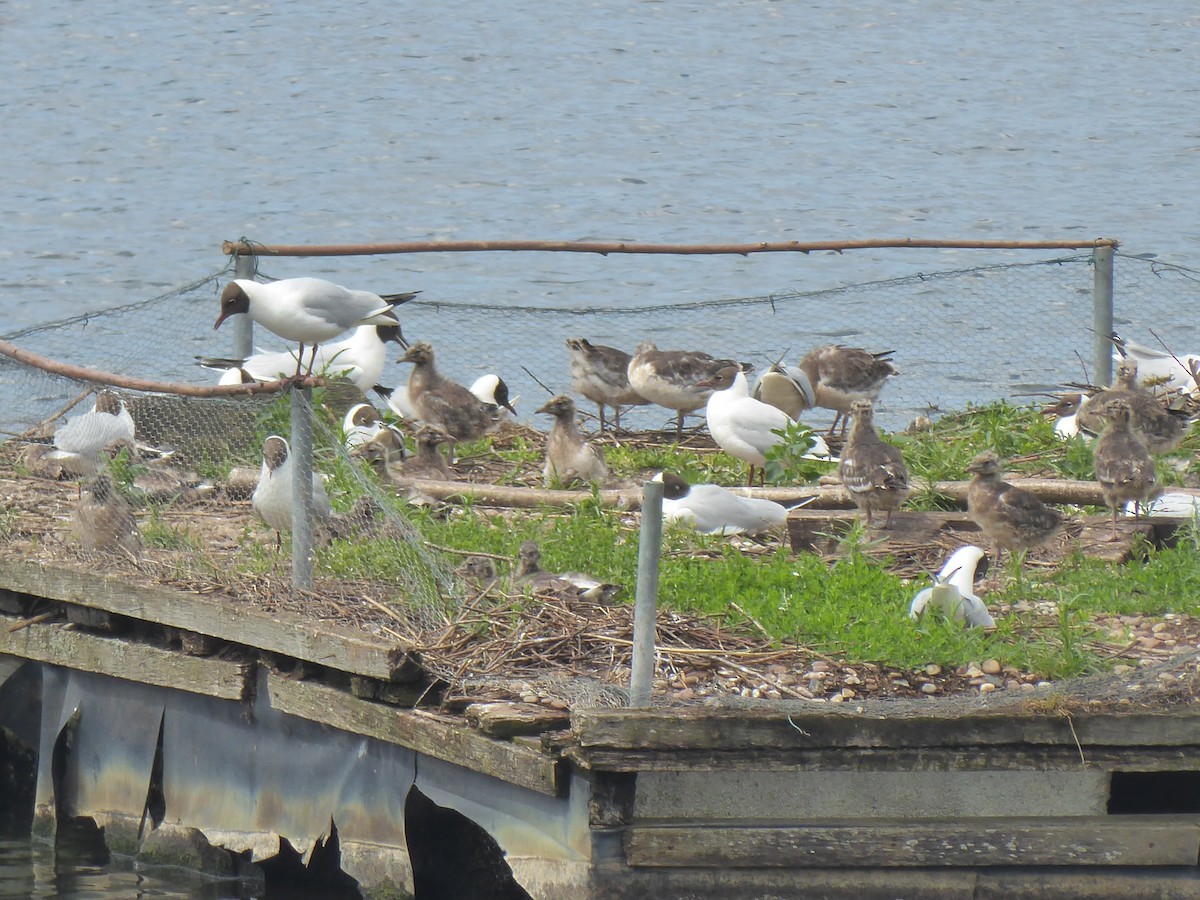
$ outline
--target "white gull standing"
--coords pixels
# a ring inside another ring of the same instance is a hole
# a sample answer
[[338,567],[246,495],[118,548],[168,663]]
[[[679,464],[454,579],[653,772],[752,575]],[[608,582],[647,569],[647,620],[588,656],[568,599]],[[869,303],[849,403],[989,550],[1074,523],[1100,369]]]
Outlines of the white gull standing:
[[706,421],[712,437],[723,450],[749,464],[749,484],[754,484],[755,467],[765,467],[766,453],[785,439],[780,433],[793,423],[792,419],[780,409],[750,397],[748,381],[738,365],[721,367],[713,376],[697,382],[697,387],[712,388],[706,407]]
[[414,298],[415,292],[380,296],[368,291],[350,289],[322,279],[302,276],[262,284],[248,279],[236,279],[227,284],[221,295],[219,315],[214,325],[215,330],[231,315],[244,314],[284,339],[297,341],[300,345],[295,374],[298,378],[305,344],[313,346],[308,372],[312,374],[317,346],[358,325],[398,325],[399,321],[393,307]]
[[[276,532],[277,548],[282,544],[281,532],[292,530],[293,490],[293,463],[288,442],[280,436],[272,435],[264,440],[263,459],[259,479],[251,498],[252,507],[262,520]],[[321,476],[314,471],[312,477],[312,493],[314,518],[320,522],[327,522],[331,515],[331,507]]]

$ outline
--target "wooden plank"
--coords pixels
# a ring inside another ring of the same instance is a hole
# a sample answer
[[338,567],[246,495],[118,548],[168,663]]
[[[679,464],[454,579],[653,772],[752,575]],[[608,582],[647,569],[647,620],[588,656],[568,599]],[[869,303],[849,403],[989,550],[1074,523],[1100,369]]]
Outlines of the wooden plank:
[[90,672],[161,687],[176,689],[218,698],[242,701],[252,697],[254,663],[194,658],[148,645],[119,638],[98,636],[57,623],[25,625],[14,631],[6,621],[0,620],[0,653],[81,671]]
[[391,681],[415,680],[422,673],[411,648],[323,623],[319,625],[281,611],[265,613],[244,604],[215,596],[139,585],[110,576],[10,558],[0,560],[0,586],[26,594],[100,610],[290,656],[344,672]]
[[866,822],[789,826],[740,825],[634,826],[625,833],[626,859],[631,866],[735,868],[760,867],[1062,866],[1195,866],[1200,846],[1200,826],[1193,820],[1163,821],[1161,817],[1123,817],[1119,819],[953,819],[881,824]]
[[493,702],[471,704],[463,711],[467,721],[484,734],[497,739],[506,739],[521,735],[536,735],[546,731],[566,729],[569,724],[568,712],[535,704]]
[[347,692],[315,682],[297,681],[272,675],[268,679],[268,690],[272,709],[408,748],[437,759],[452,763],[527,789],[552,796],[558,796],[558,761],[534,750],[485,737],[462,722],[423,713],[405,711],[353,697]]
[[[1045,746],[1025,748],[1003,745],[995,747],[897,749],[851,748],[807,750],[762,750],[758,751],[720,750],[648,750],[564,748],[563,756],[587,771],[618,773],[710,771],[789,771],[793,772],[824,771],[903,772],[1075,770],[1081,766],[1078,747],[1070,746]],[[1176,747],[1089,747],[1084,751],[1088,767],[1109,771],[1194,771],[1200,769],[1200,752],[1182,752]]]
[[810,750],[821,748],[870,748],[887,749],[1019,745],[1076,746],[1076,738],[1086,754],[1090,746],[1135,747],[1200,745],[1200,712],[1193,710],[1122,714],[1080,712],[1070,717],[1022,712],[962,712],[954,716],[930,714],[886,717],[820,713],[788,713],[771,710],[726,710],[703,708],[675,708],[668,710],[588,709],[572,713],[572,730],[578,741],[582,759],[590,748],[668,752],[715,750],[747,751]]

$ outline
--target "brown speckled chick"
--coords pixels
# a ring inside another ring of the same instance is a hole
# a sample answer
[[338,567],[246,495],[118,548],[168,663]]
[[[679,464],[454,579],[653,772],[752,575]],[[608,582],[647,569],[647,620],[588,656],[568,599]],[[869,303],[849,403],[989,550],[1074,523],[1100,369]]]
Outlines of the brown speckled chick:
[[98,474],[84,487],[73,514],[75,531],[85,552],[115,553],[120,549],[136,560],[141,555],[142,543],[135,516],[129,505],[106,474]]
[[1143,438],[1131,428],[1131,408],[1126,400],[1118,398],[1109,403],[1106,410],[1109,423],[1096,442],[1094,448],[1094,473],[1107,503],[1112,509],[1112,528],[1109,540],[1117,540],[1117,509],[1130,501],[1135,501],[1135,520],[1140,501],[1151,499],[1161,492],[1153,459]]
[[967,492],[969,515],[980,528],[986,538],[996,545],[996,568],[999,572],[999,555],[1004,548],[1012,552],[1029,550],[1046,544],[1058,534],[1062,527],[1062,519],[1058,511],[1046,505],[1032,493],[1002,481],[998,455],[993,451],[986,451],[976,456],[966,470],[974,475]]
[[558,394],[541,407],[536,412],[553,416],[555,420],[546,443],[546,456],[543,473],[545,483],[550,484],[556,476],[565,483],[576,481],[603,482],[608,473],[600,449],[586,441],[579,433],[576,421],[576,407],[574,401],[568,394]]
[[870,400],[853,401],[850,407],[853,424],[841,457],[839,471],[842,481],[859,510],[863,512],[868,528],[872,523],[873,511],[884,511],[886,516],[883,528],[890,527],[891,512],[900,507],[908,495],[909,490],[907,470],[900,450],[882,440],[877,433],[873,421],[873,406]]

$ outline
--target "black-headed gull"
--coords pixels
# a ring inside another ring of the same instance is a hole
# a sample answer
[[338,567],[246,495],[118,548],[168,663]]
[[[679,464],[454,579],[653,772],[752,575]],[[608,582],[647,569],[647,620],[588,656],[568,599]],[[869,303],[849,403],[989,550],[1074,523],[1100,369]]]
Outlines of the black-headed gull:
[[842,435],[847,431],[847,415],[853,402],[861,399],[876,400],[888,378],[899,373],[890,358],[894,351],[873,352],[843,345],[824,345],[808,352],[798,363],[798,368],[804,372],[814,392],[815,405],[834,410],[836,415],[828,433],[833,434],[838,422],[842,421]]
[[97,475],[84,485],[79,499],[73,511],[74,530],[84,551],[110,553],[121,549],[135,559],[141,556],[142,543],[136,519],[128,503],[107,474],[102,473]]
[[[281,532],[292,531],[293,491],[293,462],[288,442],[280,436],[272,435],[264,440],[263,459],[259,479],[251,498],[252,507],[262,520],[277,533],[277,546],[282,543]],[[322,477],[314,471],[312,477],[313,516],[317,523],[327,522],[331,515],[331,508]]]
[[630,384],[628,372],[632,356],[625,352],[609,346],[593,344],[584,338],[568,338],[566,343],[570,353],[570,367],[572,390],[597,404],[601,431],[605,431],[605,406],[612,406],[614,413],[614,429],[620,429],[620,412],[622,406],[644,405],[648,403]]
[[390,430],[390,426],[383,422],[374,406],[368,403],[359,403],[349,408],[344,417],[342,425],[343,445],[347,450],[352,450],[376,438],[380,433]]
[[312,374],[317,345],[334,338],[353,327],[361,325],[400,325],[393,307],[414,298],[415,292],[382,296],[368,291],[349,289],[323,279],[303,277],[262,283],[247,279],[236,279],[225,286],[220,299],[220,313],[214,325],[215,330],[231,315],[244,314],[286,340],[297,341],[300,345],[295,376],[299,376],[305,343],[313,346],[308,372]]
[[55,431],[53,438],[54,450],[46,454],[44,458],[55,462],[68,474],[78,476],[94,475],[108,462],[108,453],[123,446],[134,448],[135,425],[122,399],[114,391],[102,390],[97,393],[92,409],[80,415],[68,418],[67,422]]
[[876,430],[873,419],[873,405],[870,400],[858,399],[850,405],[849,415],[854,419],[839,465],[839,475],[855,504],[864,515],[866,526],[871,527],[874,511],[885,512],[884,528],[890,527],[892,512],[901,506],[909,493],[908,473],[900,449],[883,441]]
[[758,379],[751,394],[754,398],[779,409],[795,420],[799,419],[800,413],[816,406],[816,395],[807,375],[800,367],[775,363]]
[[739,364],[736,360],[715,358],[706,353],[698,351],[659,350],[653,342],[645,341],[640,343],[628,366],[627,373],[630,384],[637,393],[648,401],[675,411],[677,415],[677,437],[682,435],[683,419],[685,414],[705,406],[711,393],[711,388],[698,386],[699,382],[711,377],[722,367]]
[[1136,521],[1138,503],[1152,499],[1161,493],[1154,461],[1143,439],[1131,429],[1131,406],[1125,399],[1115,399],[1107,405],[1106,412],[1109,423],[1094,444],[1094,473],[1106,503],[1112,509],[1110,541],[1118,540],[1117,519],[1118,509],[1128,502],[1134,503]]
[[716,484],[690,484],[680,476],[673,473],[661,473],[654,478],[663,483],[662,519],[669,524],[679,524],[704,534],[733,535],[743,533],[754,534],[784,523],[787,518],[788,509],[774,501],[740,495]]
[[479,377],[467,388],[477,399],[486,404],[505,409],[513,415],[517,414],[514,404],[517,398],[510,397],[509,385],[500,377],[492,372]]
[[751,397],[747,380],[739,365],[721,367],[712,376],[697,383],[697,387],[710,388],[712,392],[706,404],[706,419],[708,428],[714,440],[727,453],[750,464],[748,484],[754,484],[755,467],[765,467],[767,451],[784,441],[783,431],[793,424],[793,420],[780,409]]
[[[379,379],[386,361],[386,343],[408,346],[397,324],[385,325],[363,325],[356,328],[350,337],[340,341],[326,343],[319,346],[313,358],[313,372],[327,376],[343,375],[366,394]],[[197,357],[198,365],[222,371],[221,383],[235,384],[253,381],[267,382],[291,376],[299,362],[299,350],[290,349],[281,351],[259,352],[242,360],[225,358]]]
[[969,627],[995,627],[995,622],[983,601],[975,594],[974,582],[978,565],[985,554],[979,546],[967,545],[957,549],[947,560],[934,578],[934,585],[923,589],[915,596],[910,605],[909,616],[914,619],[920,619],[936,608],[950,621],[963,622]]
[[603,482],[607,476],[607,469],[600,449],[584,439],[579,432],[576,420],[576,407],[573,399],[568,394],[558,394],[537,410],[538,413],[550,415],[555,420],[547,439],[543,472],[544,483],[549,484],[557,477],[565,484],[575,481],[594,482]]
[[498,421],[498,411],[496,407],[483,403],[465,387],[441,375],[435,367],[433,347],[427,341],[412,344],[400,361],[414,363],[414,368],[408,384],[408,394],[417,417],[423,421],[438,425],[445,430],[453,442],[476,440],[493,427]]
[[1184,438],[1185,431],[1179,417],[1169,412],[1160,401],[1137,384],[1138,366],[1132,359],[1126,359],[1120,363],[1112,386],[1089,397],[1075,414],[1080,429],[1095,434],[1102,432],[1107,424],[1109,407],[1117,400],[1126,401],[1131,409],[1131,427],[1144,439],[1151,454],[1163,454],[1175,449]]
[[1040,547],[1053,539],[1063,527],[1062,518],[1058,511],[1046,505],[1032,493],[1002,480],[999,458],[994,451],[988,450],[977,455],[966,470],[974,476],[968,487],[967,495],[969,516],[979,527],[986,538],[997,547],[995,571],[1001,572],[1000,557],[1005,548],[1010,554]]
[[1055,403],[1047,405],[1040,410],[1041,414],[1055,420],[1054,429],[1056,436],[1064,440],[1068,440],[1076,436],[1081,436],[1083,440],[1090,441],[1095,437],[1080,429],[1077,416],[1084,399],[1082,393],[1074,392],[1062,395]]

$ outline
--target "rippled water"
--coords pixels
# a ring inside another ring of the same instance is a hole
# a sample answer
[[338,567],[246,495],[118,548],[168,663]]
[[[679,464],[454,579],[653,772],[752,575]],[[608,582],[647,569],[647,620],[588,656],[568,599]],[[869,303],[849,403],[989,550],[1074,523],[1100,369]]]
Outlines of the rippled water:
[[[656,242],[843,240],[896,236],[977,239],[1121,238],[1125,251],[1190,264],[1200,233],[1195,197],[1200,182],[1200,12],[1177,0],[1058,2],[971,0],[640,2],[536,3],[514,0],[430,5],[363,0],[227,4],[12,0],[0,4],[0,72],[6,162],[0,193],[5,239],[0,247],[1,331],[151,296],[222,267],[220,242],[245,235],[266,243],[347,243],[426,239],[590,238]],[[708,258],[506,253],[268,261],[271,275],[319,274],[380,291],[421,288],[429,299],[543,305],[625,305],[759,295],[1030,257],[1012,253],[890,251]],[[106,894],[67,891],[63,897],[136,895],[122,886]],[[891,322],[866,324],[871,345]]]

